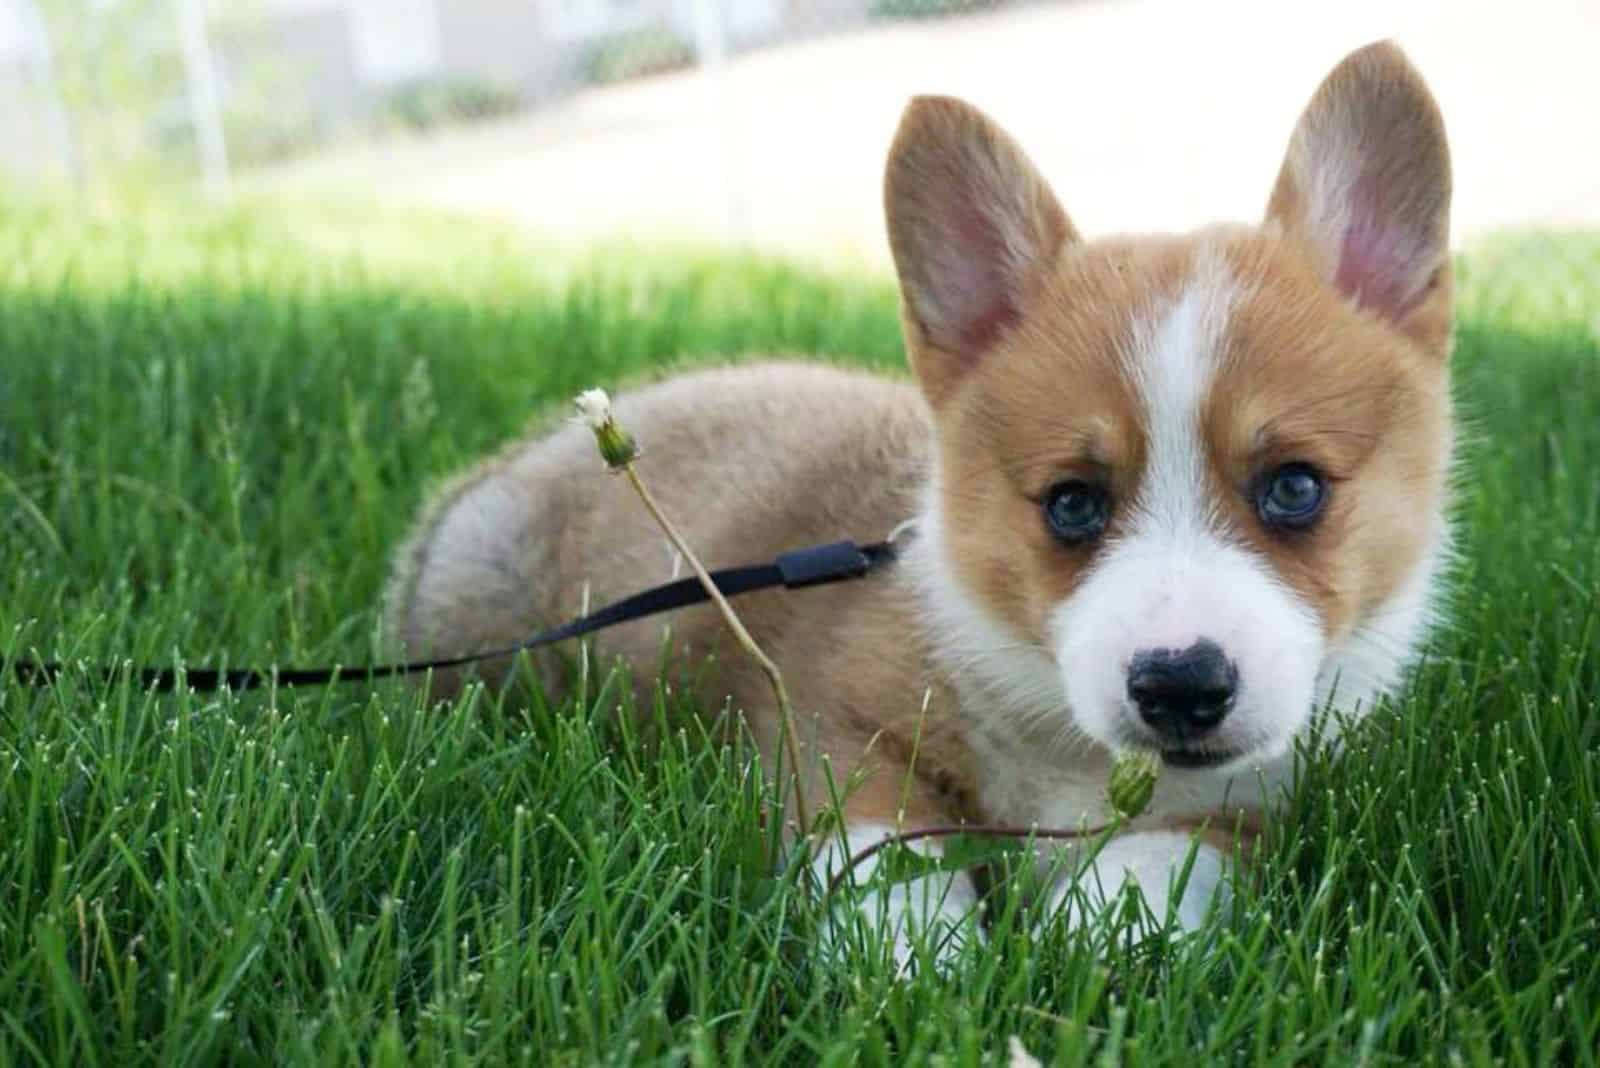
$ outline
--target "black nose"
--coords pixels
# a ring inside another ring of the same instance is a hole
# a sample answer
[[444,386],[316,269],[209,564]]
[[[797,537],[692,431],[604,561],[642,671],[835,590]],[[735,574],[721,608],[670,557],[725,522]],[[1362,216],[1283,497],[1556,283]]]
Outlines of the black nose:
[[1230,709],[1237,687],[1237,670],[1217,644],[1207,639],[1202,639],[1184,650],[1158,649],[1144,650],[1135,654],[1129,666],[1127,687],[1129,696],[1138,706],[1141,717],[1151,728],[1171,739],[1182,741],[1202,735],[1220,723]]

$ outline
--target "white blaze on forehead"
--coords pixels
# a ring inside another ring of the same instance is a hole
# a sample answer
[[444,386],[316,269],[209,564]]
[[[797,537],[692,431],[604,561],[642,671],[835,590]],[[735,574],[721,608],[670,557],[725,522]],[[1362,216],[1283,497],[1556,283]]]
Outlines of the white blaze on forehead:
[[1146,466],[1134,504],[1134,525],[1146,532],[1172,536],[1209,527],[1217,511],[1205,478],[1206,460],[1200,421],[1201,408],[1215,373],[1237,287],[1219,253],[1204,249],[1196,254],[1193,274],[1176,301],[1160,315],[1134,323],[1131,350],[1124,354],[1124,364],[1142,402],[1148,448]]

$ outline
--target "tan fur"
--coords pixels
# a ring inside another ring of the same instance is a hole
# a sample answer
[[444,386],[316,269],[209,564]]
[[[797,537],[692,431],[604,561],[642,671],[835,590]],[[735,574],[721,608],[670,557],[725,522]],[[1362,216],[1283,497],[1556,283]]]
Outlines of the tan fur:
[[[1047,489],[1070,478],[1104,479],[1115,498],[1131,499],[1144,465],[1145,438],[1131,385],[1115,357],[1130,325],[1145,309],[1175,295],[1187,269],[1191,247],[1183,240],[1113,240],[1065,249],[1053,266],[1046,289],[1028,306],[1020,326],[971,372],[962,388],[941,411],[943,489],[953,563],[996,616],[1017,625],[1035,642],[1044,643],[1047,614],[1068,595],[1094,555],[1093,547],[1063,547],[1037,518]],[[1114,515],[1110,532],[1114,537],[1119,519]]]
[[[642,475],[711,568],[764,560],[785,549],[846,537],[875,540],[918,513],[931,468],[939,467],[949,560],[970,593],[1024,645],[1043,651],[1048,616],[1093,564],[1096,549],[1064,547],[1041,522],[1040,503],[1050,486],[1070,477],[1102,481],[1116,499],[1130,499],[1142,476],[1148,437],[1122,352],[1133,325],[1176,298],[1203,255],[1224,263],[1237,289],[1219,373],[1201,417],[1216,500],[1237,532],[1317,611],[1329,636],[1340,636],[1386,600],[1436,537],[1450,443],[1446,373],[1450,293],[1446,240],[1449,187],[1441,124],[1421,82],[1392,46],[1360,51],[1330,76],[1296,131],[1262,228],[1218,228],[1183,237],[1083,242],[1020,148],[978,111],[955,100],[921,98],[909,107],[890,156],[885,188],[890,237],[902,284],[908,356],[922,387],[820,366],[772,363],[690,373],[620,398],[617,415],[643,444]],[[435,504],[399,559],[390,611],[409,654],[446,655],[512,643],[541,625],[674,577],[672,551],[624,482],[604,476],[587,430],[571,426],[514,446],[454,483]],[[862,581],[799,593],[763,592],[737,602],[749,629],[784,670],[799,714],[811,795],[821,796],[824,757],[834,781],[862,780],[846,810],[848,820],[919,825],[989,817],[970,731],[991,712],[958,698],[965,666],[942,648],[912,570],[899,564]],[[1386,175],[1399,168],[1408,264],[1424,272],[1392,307],[1363,307],[1337,290],[1339,245],[1326,157],[1350,131],[1364,129],[1359,151]],[[730,642],[712,608],[698,607],[671,617],[671,681],[694,688],[707,707],[742,712],[770,763],[777,755],[777,721],[765,680]],[[1262,529],[1249,503],[1255,478],[1286,460],[1314,460],[1336,480],[1325,525],[1300,537]],[[624,656],[647,683],[659,667],[664,623],[650,620],[607,632],[595,642],[602,654]],[[1084,767],[1103,773],[1104,754],[1078,753]],[[492,684],[504,681],[504,663],[479,669]],[[1171,824],[1196,827],[1204,811]],[[435,680],[452,693],[460,677]]]
[[[1438,509],[1418,504],[1442,499],[1451,447],[1450,400],[1441,354],[1411,343],[1336,298],[1298,263],[1295,251],[1272,237],[1242,240],[1230,246],[1229,266],[1251,285],[1231,320],[1227,351],[1204,418],[1220,502],[1228,502],[1237,535],[1275,563],[1278,573],[1319,610],[1326,634],[1337,639],[1387,595],[1434,539]],[[1256,520],[1247,491],[1267,471],[1293,460],[1313,462],[1334,480],[1328,513],[1316,529],[1287,536],[1270,534]]]

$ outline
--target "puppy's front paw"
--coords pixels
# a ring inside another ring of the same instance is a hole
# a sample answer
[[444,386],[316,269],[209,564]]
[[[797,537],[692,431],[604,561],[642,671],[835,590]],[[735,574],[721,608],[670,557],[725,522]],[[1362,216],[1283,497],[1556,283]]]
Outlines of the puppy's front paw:
[[962,874],[946,880],[924,878],[857,895],[855,901],[838,903],[824,920],[823,951],[829,961],[846,964],[864,954],[871,960],[887,950],[897,976],[906,976],[925,964],[943,974],[950,972],[969,940],[983,938],[977,919],[977,896],[968,877]]
[[[1168,927],[1182,934],[1199,929],[1212,905],[1225,900],[1227,889],[1222,853],[1207,844],[1196,842],[1184,832],[1150,831],[1116,836],[1089,863],[1080,865],[1059,880],[1051,894],[1050,915],[1062,914],[1073,927],[1085,926],[1124,899],[1123,891],[1131,885],[1139,891],[1146,911],[1140,926],[1146,934]],[[1192,849],[1194,858],[1185,874]]]
[[[983,938],[978,915],[978,895],[971,877],[964,872],[937,873],[893,883],[886,882],[875,855],[862,862],[846,876],[822,926],[822,951],[828,962],[846,965],[864,955],[871,960],[887,950],[897,976],[907,975],[925,961],[941,973],[949,971],[969,940]],[[893,829],[879,824],[851,827],[844,843],[833,842],[813,864],[823,888],[849,863],[849,858],[893,833]],[[938,842],[920,841],[906,846],[926,855],[938,855]]]

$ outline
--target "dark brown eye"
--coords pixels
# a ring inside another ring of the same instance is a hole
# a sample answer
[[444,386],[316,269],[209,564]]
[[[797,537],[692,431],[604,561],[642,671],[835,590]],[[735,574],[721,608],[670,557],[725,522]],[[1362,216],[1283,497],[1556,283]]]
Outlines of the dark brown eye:
[[1109,519],[1110,503],[1108,495],[1099,487],[1077,479],[1057,484],[1048,491],[1044,500],[1044,512],[1050,530],[1062,542],[1073,545],[1085,544],[1098,538],[1103,532]]
[[1326,480],[1316,468],[1304,463],[1290,463],[1275,469],[1263,480],[1257,495],[1257,508],[1262,521],[1270,526],[1285,529],[1306,529],[1320,519],[1327,497]]

